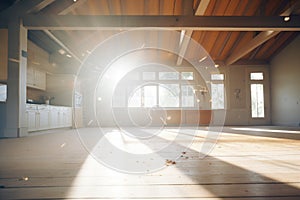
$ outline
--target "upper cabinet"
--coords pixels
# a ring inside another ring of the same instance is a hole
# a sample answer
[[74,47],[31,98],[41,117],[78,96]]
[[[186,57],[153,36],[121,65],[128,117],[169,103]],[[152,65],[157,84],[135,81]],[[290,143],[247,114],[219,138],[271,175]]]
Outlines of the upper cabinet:
[[51,71],[52,67],[53,68],[49,62],[49,54],[45,51],[33,43],[29,40],[28,41],[28,48],[27,69],[27,86],[33,88],[42,90],[46,90],[46,71]]
[[46,90],[46,72],[42,71],[32,67],[28,67],[27,70],[27,86],[30,87],[42,90]]
[[6,81],[7,79],[7,74],[8,56],[8,30],[6,29],[0,29],[0,81]]

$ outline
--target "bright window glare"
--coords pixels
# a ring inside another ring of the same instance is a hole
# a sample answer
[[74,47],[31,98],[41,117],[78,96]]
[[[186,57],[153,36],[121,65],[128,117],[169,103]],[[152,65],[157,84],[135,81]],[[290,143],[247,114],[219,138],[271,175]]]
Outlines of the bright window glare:
[[128,103],[128,107],[141,107],[141,88],[136,89],[132,94],[131,92],[131,95],[129,96]]

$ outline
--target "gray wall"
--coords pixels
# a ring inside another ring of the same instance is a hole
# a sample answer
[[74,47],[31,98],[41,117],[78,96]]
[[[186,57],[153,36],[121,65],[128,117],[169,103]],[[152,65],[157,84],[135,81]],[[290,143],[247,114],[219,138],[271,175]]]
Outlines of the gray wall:
[[271,61],[271,88],[272,110],[271,109],[272,117],[272,124],[275,125],[296,126],[300,126],[300,62],[300,36],[299,36],[282,51]]
[[4,102],[0,102],[0,138],[4,136],[4,131],[6,124],[6,103]]

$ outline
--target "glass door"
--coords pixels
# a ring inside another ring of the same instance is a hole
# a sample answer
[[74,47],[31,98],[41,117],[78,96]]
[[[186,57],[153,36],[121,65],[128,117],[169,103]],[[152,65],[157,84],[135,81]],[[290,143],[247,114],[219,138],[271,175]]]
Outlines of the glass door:
[[269,93],[268,73],[267,69],[262,67],[263,68],[255,68],[247,70],[248,81],[249,89],[249,95],[248,99],[249,101],[248,103],[250,114],[249,124],[253,125],[257,125],[268,124],[270,123],[269,110],[270,112]]

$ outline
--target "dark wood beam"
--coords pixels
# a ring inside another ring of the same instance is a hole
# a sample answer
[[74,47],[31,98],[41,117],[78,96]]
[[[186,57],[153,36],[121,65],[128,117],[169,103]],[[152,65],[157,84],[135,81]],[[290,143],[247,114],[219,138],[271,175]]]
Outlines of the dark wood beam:
[[289,21],[285,22],[282,16],[251,16],[253,17],[245,16],[86,16],[64,15],[26,15],[22,17],[23,19],[23,25],[27,28],[33,30],[94,30],[117,29],[129,29],[142,27],[153,28],[168,28],[174,30],[200,30],[223,31],[300,31],[300,16],[292,16]]

